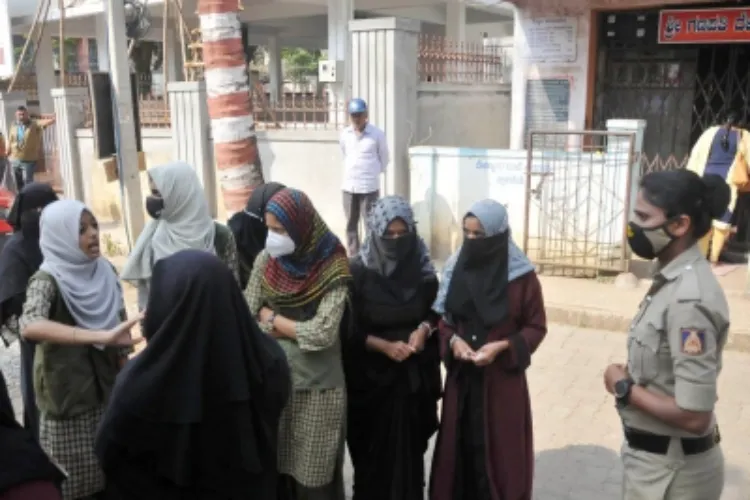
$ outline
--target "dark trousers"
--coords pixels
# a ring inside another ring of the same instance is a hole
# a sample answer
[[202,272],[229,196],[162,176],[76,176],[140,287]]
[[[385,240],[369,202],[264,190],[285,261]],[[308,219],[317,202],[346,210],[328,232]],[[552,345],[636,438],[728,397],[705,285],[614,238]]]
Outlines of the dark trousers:
[[20,340],[21,368],[20,381],[24,412],[23,419],[25,428],[33,435],[35,439],[39,440],[39,413],[36,405],[35,394],[33,383],[33,368],[36,343],[25,340]]
[[351,193],[343,190],[343,201],[345,216],[347,220],[346,232],[348,252],[351,257],[355,255],[359,252],[360,242],[359,227],[360,217],[366,221],[373,206],[379,197],[379,191],[368,193]]

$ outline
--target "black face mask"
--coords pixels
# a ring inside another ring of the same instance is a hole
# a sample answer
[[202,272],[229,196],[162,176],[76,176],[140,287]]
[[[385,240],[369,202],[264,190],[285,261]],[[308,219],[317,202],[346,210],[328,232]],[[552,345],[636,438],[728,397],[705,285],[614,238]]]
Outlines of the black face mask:
[[627,230],[627,236],[629,245],[634,254],[644,259],[651,260],[655,258],[667,248],[675,238],[665,229],[669,222],[654,228],[645,228],[633,222],[629,222]]
[[498,262],[507,261],[509,258],[508,248],[509,236],[509,232],[507,231],[492,236],[480,238],[466,238],[463,242],[461,252],[464,256],[464,260],[466,268],[478,267],[489,261]]
[[40,230],[40,222],[41,212],[36,210],[31,210],[21,214],[21,232],[25,238],[39,238]]
[[160,197],[156,196],[148,196],[146,199],[146,210],[149,215],[154,219],[159,219],[164,209],[164,199]]
[[380,238],[380,245],[384,254],[388,259],[396,261],[404,259],[413,250],[416,240],[416,233],[409,233],[397,238]]

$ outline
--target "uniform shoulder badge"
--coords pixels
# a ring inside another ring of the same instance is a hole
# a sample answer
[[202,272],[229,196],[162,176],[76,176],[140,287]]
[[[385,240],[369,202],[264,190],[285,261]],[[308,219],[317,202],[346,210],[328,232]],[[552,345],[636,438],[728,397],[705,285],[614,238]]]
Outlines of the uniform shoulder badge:
[[704,329],[688,328],[681,328],[681,352],[688,355],[698,355],[703,353],[705,346],[705,338],[706,332]]

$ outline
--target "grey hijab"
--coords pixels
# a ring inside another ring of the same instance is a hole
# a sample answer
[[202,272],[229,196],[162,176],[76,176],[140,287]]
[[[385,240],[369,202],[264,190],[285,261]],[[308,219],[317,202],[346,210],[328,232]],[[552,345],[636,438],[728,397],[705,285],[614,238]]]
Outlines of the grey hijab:
[[40,269],[51,275],[55,280],[59,291],[71,315],[79,327],[91,330],[104,330],[114,328],[120,321],[120,312],[123,306],[123,294],[118,278],[112,265],[103,257],[92,260],[80,249],[80,234],[81,216],[86,208],[84,204],[75,200],[59,200],[45,207],[41,215],[40,228],[40,246],[43,258]]
[[[474,203],[464,217],[473,216],[477,218],[482,225],[488,237],[510,230],[507,211],[503,205],[493,199],[485,199]],[[508,283],[535,270],[534,266],[523,252],[509,236],[508,247],[509,254],[508,269]],[[437,298],[433,305],[433,310],[440,314],[445,314],[445,303],[456,263],[461,251],[460,247],[446,262],[443,271]]]
[[[387,277],[392,275],[398,266],[399,262],[389,257],[380,246],[380,238],[384,235],[389,224],[396,219],[402,219],[411,233],[416,233],[416,224],[413,211],[410,205],[404,198],[397,196],[386,196],[378,200],[372,207],[368,220],[368,233],[360,251],[360,256],[365,266]],[[435,269],[432,263],[429,252],[422,238],[417,236],[417,244],[415,260],[417,260],[422,276],[435,275]]]
[[214,254],[215,226],[199,179],[193,168],[185,162],[174,162],[149,169],[148,173],[164,200],[164,208],[160,219],[150,220],[139,237],[135,247],[128,259],[122,273],[122,278],[129,281],[148,280],[151,276],[153,265],[158,261],[182,250],[189,249],[202,250]]

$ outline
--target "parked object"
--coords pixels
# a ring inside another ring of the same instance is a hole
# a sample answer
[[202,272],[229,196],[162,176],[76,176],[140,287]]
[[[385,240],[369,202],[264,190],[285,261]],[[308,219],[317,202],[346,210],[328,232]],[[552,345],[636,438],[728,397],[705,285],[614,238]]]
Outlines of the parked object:
[[0,250],[1,252],[7,240],[11,236],[13,229],[7,220],[13,201],[15,197],[13,193],[3,188],[0,188]]

